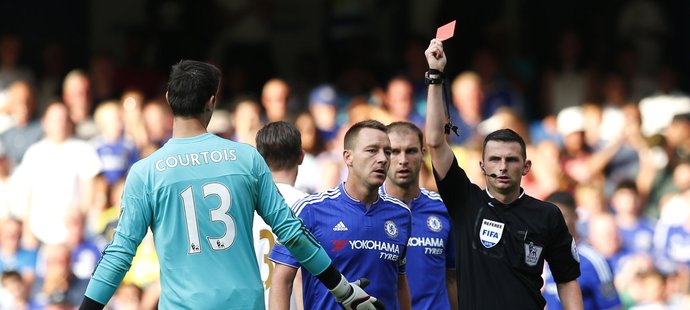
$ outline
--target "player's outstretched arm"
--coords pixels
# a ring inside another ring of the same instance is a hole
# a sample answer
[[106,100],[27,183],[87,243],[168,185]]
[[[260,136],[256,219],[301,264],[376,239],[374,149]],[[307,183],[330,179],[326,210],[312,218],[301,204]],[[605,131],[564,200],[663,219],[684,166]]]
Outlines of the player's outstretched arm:
[[[425,129],[426,139],[434,169],[440,178],[444,178],[450,167],[453,161],[454,157],[453,153],[446,139],[444,127],[448,120],[445,114],[444,105],[442,96],[443,88],[443,84],[430,84],[428,87],[426,122]],[[447,61],[443,49],[442,42],[434,38],[425,52],[425,56],[430,70],[429,75],[431,78],[435,74],[440,76],[444,69]]]

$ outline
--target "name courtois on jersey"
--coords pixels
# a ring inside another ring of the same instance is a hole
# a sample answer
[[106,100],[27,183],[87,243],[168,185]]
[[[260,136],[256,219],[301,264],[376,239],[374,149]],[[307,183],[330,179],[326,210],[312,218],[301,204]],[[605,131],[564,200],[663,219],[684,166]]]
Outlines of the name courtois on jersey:
[[182,167],[206,165],[214,163],[218,163],[226,161],[237,161],[236,150],[232,149],[223,149],[221,150],[214,150],[195,153],[187,153],[166,157],[165,159],[161,159],[155,162],[155,167],[157,171],[161,172],[178,167]]

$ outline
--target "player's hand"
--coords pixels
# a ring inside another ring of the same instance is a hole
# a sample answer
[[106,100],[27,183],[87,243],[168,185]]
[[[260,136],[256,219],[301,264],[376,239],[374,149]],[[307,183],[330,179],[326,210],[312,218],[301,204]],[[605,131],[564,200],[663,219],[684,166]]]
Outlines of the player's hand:
[[436,39],[432,39],[428,47],[425,51],[425,56],[430,69],[435,69],[443,72],[444,69],[447,62],[443,49],[443,45],[441,41]]
[[368,310],[385,309],[384,304],[380,301],[366,293],[363,289],[370,283],[366,278],[360,278],[359,280],[352,282],[347,282],[347,279],[343,276],[339,285],[331,291],[342,308],[348,310]]

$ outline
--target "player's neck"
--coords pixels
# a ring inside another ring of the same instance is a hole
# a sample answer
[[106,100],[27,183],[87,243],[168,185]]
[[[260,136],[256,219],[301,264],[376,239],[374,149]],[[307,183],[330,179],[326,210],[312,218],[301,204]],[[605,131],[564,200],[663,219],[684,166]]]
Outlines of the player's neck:
[[407,187],[401,187],[391,183],[392,182],[387,182],[384,184],[385,188],[385,192],[390,195],[401,200],[406,204],[409,205],[411,201],[419,196],[420,190],[419,186],[415,185],[411,185]]
[[288,185],[294,186],[296,179],[298,171],[297,166],[293,168],[284,169],[278,170],[271,170],[274,182],[277,183],[290,184]]
[[378,187],[370,188],[365,184],[359,183],[351,180],[345,181],[344,187],[348,195],[353,198],[366,204],[367,208],[373,203],[377,201],[378,197]]
[[201,120],[195,117],[175,117],[173,123],[173,127],[172,134],[173,138],[186,138],[198,136],[207,132],[206,126],[202,124]]

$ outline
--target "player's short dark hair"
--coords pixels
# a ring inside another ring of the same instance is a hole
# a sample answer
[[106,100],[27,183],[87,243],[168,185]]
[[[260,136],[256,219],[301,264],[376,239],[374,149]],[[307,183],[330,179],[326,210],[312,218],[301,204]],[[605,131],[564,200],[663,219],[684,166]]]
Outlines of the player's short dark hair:
[[557,191],[550,194],[545,200],[545,201],[560,205],[574,212],[576,208],[576,203],[574,198],[572,194],[566,191]]
[[364,128],[369,128],[382,131],[382,132],[387,133],[387,129],[384,124],[376,120],[367,120],[356,123],[349,128],[345,135],[344,140],[344,148],[349,150],[353,149],[357,141],[357,137],[360,131]]
[[507,129],[500,129],[492,132],[486,136],[483,142],[482,147],[482,158],[484,157],[485,153],[486,146],[489,141],[512,142],[516,142],[520,144],[521,149],[521,153],[523,160],[526,160],[526,145],[524,139],[517,133],[511,129],[505,128]]
[[420,145],[420,149],[423,148],[423,134],[421,130],[413,123],[405,121],[397,121],[387,125],[387,133],[399,132],[407,130],[415,133],[418,139]]
[[302,153],[301,142],[301,134],[295,126],[287,122],[281,121],[273,122],[266,125],[259,130],[256,135],[256,145],[259,152],[261,154],[271,170],[279,170],[291,168],[298,165]]
[[203,62],[191,60],[183,60],[172,66],[168,84],[168,100],[174,116],[192,116],[202,114],[205,108],[205,104],[211,96],[215,95],[218,89],[221,73],[219,69],[213,65]]

